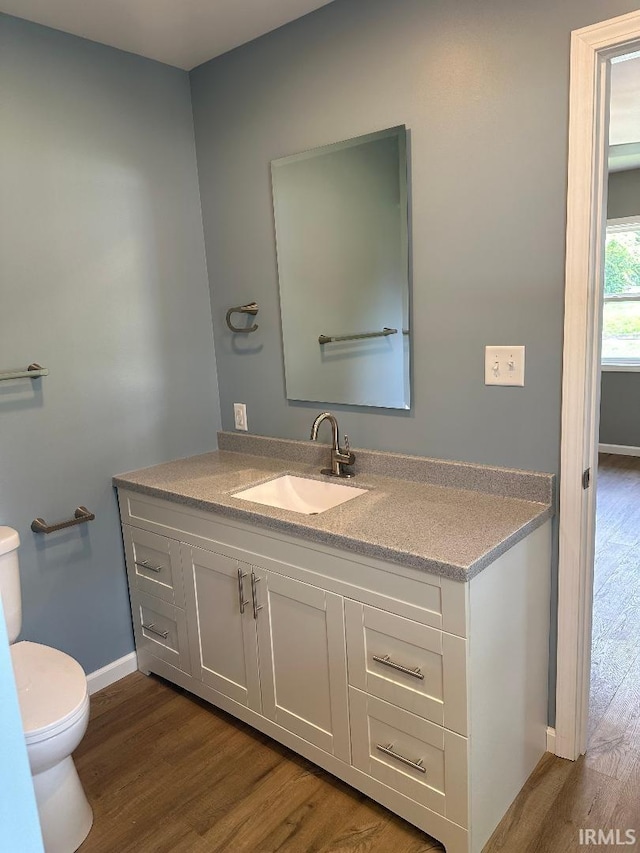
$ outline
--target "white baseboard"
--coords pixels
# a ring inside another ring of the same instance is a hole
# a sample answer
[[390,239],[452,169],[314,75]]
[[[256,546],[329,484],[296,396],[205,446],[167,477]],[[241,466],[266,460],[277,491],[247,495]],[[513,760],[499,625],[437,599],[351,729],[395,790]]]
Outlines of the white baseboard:
[[599,452],[621,455],[640,457],[640,447],[623,445],[607,444],[599,443],[598,448]]
[[88,689],[90,695],[114,683],[137,670],[137,656],[135,651],[87,675]]
[[546,747],[547,751],[553,754],[556,754],[556,732],[555,728],[547,727],[546,734]]

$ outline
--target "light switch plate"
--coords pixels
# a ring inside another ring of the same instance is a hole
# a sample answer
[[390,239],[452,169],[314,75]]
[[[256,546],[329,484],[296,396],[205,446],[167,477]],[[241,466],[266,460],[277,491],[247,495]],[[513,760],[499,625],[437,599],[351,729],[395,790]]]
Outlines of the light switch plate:
[[234,403],[234,422],[236,430],[248,431],[247,419],[246,404],[240,403]]
[[524,386],[525,346],[486,346],[485,351],[485,385]]

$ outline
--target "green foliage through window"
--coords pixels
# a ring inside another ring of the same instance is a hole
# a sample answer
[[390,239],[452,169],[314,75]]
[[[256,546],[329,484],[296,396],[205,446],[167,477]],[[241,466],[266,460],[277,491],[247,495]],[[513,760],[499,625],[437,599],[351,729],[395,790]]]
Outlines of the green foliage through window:
[[630,248],[622,242],[614,238],[610,239],[607,243],[605,255],[605,294],[614,294],[627,292],[632,288],[640,288],[640,244],[639,235],[633,232],[634,244]]
[[604,363],[633,363],[640,364],[640,228],[636,222],[631,222],[625,227],[614,226],[607,231],[605,255],[604,296],[602,358]]

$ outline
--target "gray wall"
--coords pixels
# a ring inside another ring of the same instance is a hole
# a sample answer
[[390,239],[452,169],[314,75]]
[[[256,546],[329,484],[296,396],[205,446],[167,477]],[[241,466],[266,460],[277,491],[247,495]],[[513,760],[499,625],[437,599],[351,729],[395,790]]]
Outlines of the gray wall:
[[[600,443],[640,447],[640,372],[619,372],[607,371],[602,373],[601,382],[600,430],[599,437]],[[640,215],[640,169],[611,173],[608,183],[608,218],[618,218]]]
[[[555,472],[559,465],[570,31],[639,8],[639,0],[544,0],[538,3],[478,0],[337,0],[314,13],[196,69],[190,74],[224,428],[233,429],[232,402],[247,402],[250,432],[304,439],[319,405],[285,401],[269,161],[309,148],[404,123],[410,132],[413,288],[412,323],[412,410],[405,412],[332,406],[353,445]],[[526,345],[526,384],[524,388],[485,387],[482,376],[486,344]],[[254,299],[260,303],[259,330],[244,341],[235,341],[223,323],[227,307]],[[551,636],[550,721],[554,720],[555,636]]]
[[608,193],[607,212],[608,218],[612,219],[640,215],[640,169],[629,170],[611,173],[608,180]]
[[[188,77],[185,72],[9,17],[0,15],[0,187],[0,369],[23,366],[36,359],[51,370],[49,377],[34,381],[3,382],[0,387],[0,523],[17,528],[23,541],[20,553],[24,606],[24,638],[45,642],[73,654],[90,672],[134,649],[116,502],[109,478],[115,473],[214,448],[219,413]],[[30,522],[37,515],[54,522],[71,516],[79,503],[96,512],[96,522],[44,537],[31,533]]]
[[[638,0],[571,0],[567,2],[515,3],[511,0],[429,0],[338,0],[312,14],[196,69],[190,73],[224,427],[233,428],[232,402],[247,402],[249,430],[255,433],[304,438],[319,404],[289,403],[285,399],[269,169],[271,159],[404,122],[411,133],[413,264],[413,406],[409,413],[334,407],[353,445],[550,471],[558,467],[559,444],[570,30],[640,7]],[[528,351],[525,388],[486,388],[482,379],[485,344],[525,344]],[[223,323],[227,307],[253,298],[260,303],[259,331],[236,343]]]

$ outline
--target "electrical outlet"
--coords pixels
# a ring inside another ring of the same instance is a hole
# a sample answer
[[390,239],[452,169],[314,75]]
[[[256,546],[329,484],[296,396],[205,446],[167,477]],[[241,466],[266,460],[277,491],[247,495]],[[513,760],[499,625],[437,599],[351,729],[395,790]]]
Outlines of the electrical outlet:
[[485,351],[485,385],[524,386],[525,346],[486,346]]
[[234,420],[236,429],[246,431],[248,430],[247,419],[246,404],[242,403],[234,403]]

